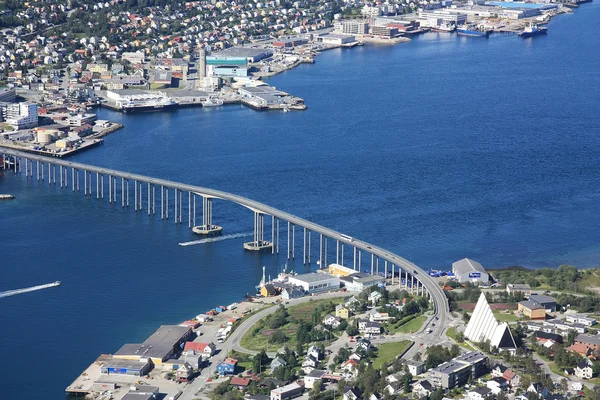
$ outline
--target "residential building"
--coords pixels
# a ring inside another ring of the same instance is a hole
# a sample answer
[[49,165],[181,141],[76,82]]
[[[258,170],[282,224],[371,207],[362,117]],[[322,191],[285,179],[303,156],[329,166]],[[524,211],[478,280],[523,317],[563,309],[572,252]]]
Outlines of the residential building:
[[584,315],[567,315],[566,320],[568,322],[575,324],[579,324],[587,326],[592,326],[596,324],[597,322],[595,319]]
[[261,296],[266,297],[276,296],[278,293],[278,291],[273,284],[269,283],[267,283],[260,288],[260,292]]
[[426,372],[426,367],[424,362],[413,360],[407,360],[406,363],[410,374],[414,376],[416,376]]
[[362,394],[363,394],[361,390],[353,387],[354,388],[348,388],[343,394],[343,400],[357,400],[362,399]]
[[237,366],[238,360],[231,358],[226,358],[226,359],[218,364],[217,364],[216,368],[216,372],[221,375],[228,375],[235,374],[235,370]]
[[384,322],[389,320],[390,318],[389,314],[387,313],[374,312],[369,315],[369,320],[373,322]]
[[369,33],[369,23],[361,20],[343,20],[345,21],[340,21],[335,24],[335,31],[340,33],[358,35],[364,35]]
[[377,322],[374,322],[366,320],[359,320],[358,325],[359,330],[361,334],[370,335],[379,335],[381,332],[381,324]]
[[530,285],[526,284],[507,284],[506,289],[507,289],[507,293],[511,295],[515,295],[519,293],[526,298],[528,298],[531,294],[531,289]]
[[487,369],[487,357],[479,352],[468,352],[436,367],[429,371],[429,378],[432,384],[437,387],[441,387],[447,389],[451,389],[455,387],[464,385],[470,378],[475,379],[484,374]]
[[307,351],[307,356],[311,356],[318,360],[322,359],[324,355],[320,348],[315,345],[311,345]]
[[489,340],[491,345],[503,351],[508,351],[512,352],[516,351],[516,344],[507,323],[498,323],[488,303],[484,293],[481,293],[472,315],[468,323],[464,333],[465,337],[472,341],[479,342]]
[[326,373],[326,372],[327,371],[314,369],[313,371],[306,375],[304,377],[305,388],[310,389],[312,389],[315,384],[315,382],[320,381],[321,381],[323,377]]
[[299,396],[303,393],[304,389],[304,383],[300,381],[294,382],[284,386],[271,390],[270,395],[270,400],[285,400],[294,398]]
[[490,368],[490,373],[491,377],[495,378],[498,377],[503,377],[504,373],[508,368],[500,364],[496,364]]
[[337,305],[335,311],[337,317],[344,319],[348,319],[349,317],[349,309],[346,307],[340,304],[341,305]]
[[544,399],[548,399],[546,398],[550,397],[550,393],[546,387],[539,382],[533,382],[535,383],[531,383],[527,389],[527,392],[536,394],[536,395],[541,397]]
[[587,346],[589,348],[593,350],[599,350],[600,348],[600,336],[591,335],[583,334],[579,334],[575,339],[574,344],[583,344]]
[[460,283],[464,283],[469,282],[475,284],[487,284],[489,281],[489,275],[480,263],[470,259],[464,257],[464,259],[457,261],[452,264],[452,271],[455,277]]
[[517,311],[527,317],[531,319],[538,319],[542,320],[546,318],[546,310],[543,306],[536,302],[529,300],[527,301],[523,301],[518,303],[518,307]]
[[3,111],[3,117],[6,123],[16,130],[33,128],[38,126],[38,110],[36,104],[23,102],[21,103],[15,103],[7,104]]
[[435,390],[432,384],[427,380],[420,380],[414,384],[412,389],[412,393],[417,395],[419,398],[426,397],[430,396],[433,391]]
[[492,392],[490,388],[486,387],[478,387],[478,388],[471,390],[467,392],[467,397],[472,400],[482,400],[487,398],[491,396]]
[[381,26],[373,25],[370,29],[370,33],[375,36],[391,38],[397,36],[399,32],[397,28],[389,26]]
[[508,387],[508,383],[505,378],[500,377],[496,377],[489,380],[486,382],[486,386],[490,389],[492,394],[497,395]]
[[358,367],[358,363],[356,360],[350,359],[343,363],[341,367],[345,372],[352,373],[352,374],[356,372]]
[[335,290],[340,288],[340,278],[326,273],[310,273],[292,276],[288,279],[289,283],[294,285],[301,286],[306,292],[313,293],[331,290]]
[[306,355],[302,363],[302,368],[310,368],[311,371],[316,368],[317,368],[318,364],[318,362],[316,358],[314,356],[310,355]]
[[208,358],[215,354],[216,349],[216,345],[211,342],[186,342],[184,348],[184,354],[198,354],[203,356],[203,358]]
[[503,378],[507,381],[508,385],[512,388],[516,387],[520,385],[520,376],[516,374],[516,373],[509,369],[506,369],[503,375]]
[[369,294],[368,299],[372,304],[376,304],[381,300],[383,296],[382,295],[379,291],[374,291]]
[[323,325],[329,326],[335,329],[341,324],[341,320],[340,317],[337,317],[330,314],[328,314],[324,317],[323,321]]
[[234,377],[232,377],[230,381],[230,385],[240,390],[244,390],[250,383],[252,381],[248,378]]
[[592,367],[591,367],[590,363],[587,359],[586,361],[579,362],[576,366],[574,370],[575,374],[576,377],[580,379],[591,379],[593,375]]
[[287,362],[282,358],[280,356],[276,356],[271,362],[269,369],[270,373],[272,373],[276,368],[281,367],[287,366]]
[[188,362],[185,362],[177,368],[176,373],[176,380],[179,382],[188,382],[192,375],[193,375],[194,369]]
[[563,343],[563,339],[562,335],[542,331],[538,331],[536,332],[535,333],[535,337],[537,341],[542,343],[546,342],[559,343]]
[[575,343],[569,347],[568,350],[575,353],[579,354],[583,357],[585,357],[589,356],[590,352],[591,352],[589,347],[586,344],[582,343]]
[[289,300],[295,298],[303,297],[305,294],[305,292],[303,288],[299,286],[295,286],[287,285],[283,289],[281,293],[281,297],[285,300]]

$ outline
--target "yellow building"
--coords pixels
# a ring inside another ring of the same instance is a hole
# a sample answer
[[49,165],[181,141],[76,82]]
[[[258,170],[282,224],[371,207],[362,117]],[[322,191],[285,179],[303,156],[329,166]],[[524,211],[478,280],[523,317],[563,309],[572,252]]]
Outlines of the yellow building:
[[545,319],[546,315],[546,309],[541,305],[535,302],[529,301],[523,301],[518,303],[518,312],[521,313],[531,319]]
[[342,305],[337,305],[336,308],[336,313],[335,311],[336,316],[341,318],[344,319],[348,319],[349,317],[349,309]]
[[260,294],[264,297],[268,297],[277,295],[278,293],[277,289],[271,284],[267,284],[260,288]]
[[339,277],[345,277],[354,274],[358,272],[350,268],[337,264],[333,263],[335,264],[330,264],[328,268],[328,272],[332,275]]

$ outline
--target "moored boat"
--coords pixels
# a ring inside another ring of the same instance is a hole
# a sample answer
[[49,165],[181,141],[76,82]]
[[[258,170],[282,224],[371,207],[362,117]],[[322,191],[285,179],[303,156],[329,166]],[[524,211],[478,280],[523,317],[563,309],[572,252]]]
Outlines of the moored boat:
[[484,29],[480,27],[474,26],[463,26],[465,27],[458,28],[457,31],[458,35],[464,36],[477,37],[488,37],[491,32],[490,30]]
[[546,26],[540,26],[532,24],[529,25],[529,26],[525,28],[522,32],[519,33],[519,36],[526,38],[541,35],[546,34],[548,29]]

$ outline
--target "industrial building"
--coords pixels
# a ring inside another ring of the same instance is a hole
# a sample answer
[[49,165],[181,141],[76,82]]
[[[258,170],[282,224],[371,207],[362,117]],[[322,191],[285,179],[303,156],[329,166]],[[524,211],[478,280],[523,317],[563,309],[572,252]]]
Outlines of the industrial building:
[[464,283],[469,282],[475,284],[487,284],[489,281],[489,275],[480,263],[470,259],[464,257],[464,259],[457,261],[452,264],[452,271],[455,277],[460,283]]
[[148,374],[152,370],[153,366],[151,362],[147,360],[139,361],[127,359],[112,358],[105,364],[101,366],[101,373],[110,375],[113,374],[125,375],[134,376],[143,376]]
[[474,380],[483,375],[487,372],[487,356],[479,352],[472,351],[455,358],[432,369],[429,373],[429,379],[434,386],[443,388],[450,389],[464,385],[470,379]]
[[385,25],[387,26],[372,26],[370,30],[370,33],[375,36],[384,37],[395,37],[399,34],[398,28],[392,27]]
[[163,325],[141,344],[124,344],[112,357],[118,359],[134,360],[141,361],[150,359],[156,365],[160,365],[181,349],[181,344],[191,337],[192,332],[191,328],[172,325]]
[[523,301],[518,303],[518,312],[531,319],[545,319],[546,315],[546,311],[544,307],[538,303],[533,301]]
[[489,341],[491,346],[495,347],[502,351],[508,351],[512,352],[516,351],[516,344],[507,323],[498,323],[487,301],[484,293],[481,293],[473,313],[469,321],[465,330],[464,336],[470,340],[477,342],[482,342]]
[[251,63],[255,63],[259,61],[270,57],[273,55],[273,51],[268,49],[264,49],[241,47],[230,47],[212,54],[213,56],[218,58],[221,57],[229,57],[238,58],[242,57],[246,58],[247,62]]
[[553,297],[545,295],[531,294],[529,300],[537,303],[541,306],[547,311],[545,312],[555,312],[556,310],[556,301]]
[[356,39],[354,35],[332,34],[325,34],[317,37],[317,42],[322,43],[326,45],[339,46],[356,42]]
[[358,273],[359,272],[355,270],[336,263],[333,263],[328,266],[328,272],[332,275],[340,277],[346,277],[350,275]]
[[308,39],[306,38],[292,38],[290,39],[274,41],[273,43],[273,47],[276,48],[292,48],[296,46],[304,45],[308,43]]
[[244,77],[248,76],[248,62],[246,57],[223,56],[213,55],[206,57],[206,72],[207,76],[226,77]]
[[335,290],[340,288],[340,278],[326,273],[310,273],[292,276],[288,279],[289,284],[300,286],[307,292],[314,293],[331,290]]
[[11,103],[16,101],[16,89],[14,88],[5,88],[0,90],[0,102],[2,102]]
[[466,23],[468,17],[466,13],[452,10],[442,9],[443,10],[419,11],[419,17],[428,20],[437,22],[437,25],[447,24],[448,25],[454,25],[458,26]]
[[108,90],[106,93],[106,97],[111,100],[120,108],[127,106],[133,107],[144,106],[151,104],[166,104],[171,103],[170,99],[163,93],[159,91],[152,92],[136,89],[124,89],[122,90]]
[[341,278],[341,282],[345,288],[349,291],[354,292],[362,292],[365,288],[377,285],[381,285],[385,284],[385,277],[363,273],[356,273],[349,276],[343,277]]

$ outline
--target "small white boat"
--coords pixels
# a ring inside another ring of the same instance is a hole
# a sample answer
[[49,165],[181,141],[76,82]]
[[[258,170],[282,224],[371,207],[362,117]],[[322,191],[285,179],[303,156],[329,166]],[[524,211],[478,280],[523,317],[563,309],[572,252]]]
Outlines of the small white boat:
[[214,107],[221,106],[224,104],[223,100],[215,96],[210,96],[209,98],[201,103],[203,107]]

